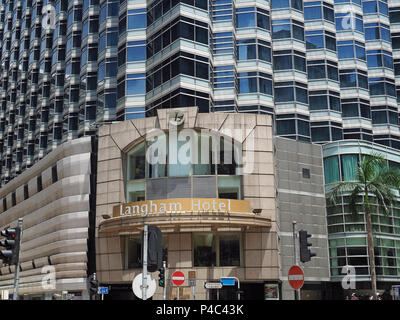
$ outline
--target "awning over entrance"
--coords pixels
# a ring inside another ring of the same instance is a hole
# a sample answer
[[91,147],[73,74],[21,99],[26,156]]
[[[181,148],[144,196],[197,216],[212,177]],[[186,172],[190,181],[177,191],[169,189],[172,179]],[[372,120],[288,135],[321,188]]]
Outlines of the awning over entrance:
[[196,198],[179,198],[177,199],[168,199],[141,201],[125,204],[118,205],[113,208],[113,217],[102,221],[99,225],[99,232],[104,233],[110,232],[123,234],[140,232],[143,227],[143,223],[146,222],[150,225],[156,225],[164,232],[180,232],[209,231],[213,230],[220,231],[231,231],[244,230],[254,227],[271,228],[271,219],[253,212],[250,207],[249,201],[244,200],[222,199]]

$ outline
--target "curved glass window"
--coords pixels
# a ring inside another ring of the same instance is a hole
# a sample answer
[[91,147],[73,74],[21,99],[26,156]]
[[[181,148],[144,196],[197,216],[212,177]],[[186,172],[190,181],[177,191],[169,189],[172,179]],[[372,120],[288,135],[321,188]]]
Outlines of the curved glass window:
[[325,184],[336,182],[340,180],[339,172],[339,160],[338,156],[332,156],[324,159],[324,166]]
[[357,179],[358,154],[348,154],[346,155],[342,155],[341,157],[342,173],[342,177],[344,181],[353,181]]
[[218,136],[207,132],[199,132],[189,129],[178,131],[172,131],[168,134],[162,134],[151,137],[132,148],[126,155],[126,197],[128,202],[140,201],[145,199],[182,198],[186,197],[238,199],[242,199],[241,179],[238,175],[241,161],[241,148],[229,137]]
[[238,8],[236,16],[236,28],[243,28],[258,27],[269,31],[269,24],[270,24],[268,12],[262,9],[253,7],[247,8]]
[[145,145],[146,144],[142,143],[134,147],[133,149],[128,152],[127,157],[127,178],[128,180],[132,180],[143,179],[145,176]]

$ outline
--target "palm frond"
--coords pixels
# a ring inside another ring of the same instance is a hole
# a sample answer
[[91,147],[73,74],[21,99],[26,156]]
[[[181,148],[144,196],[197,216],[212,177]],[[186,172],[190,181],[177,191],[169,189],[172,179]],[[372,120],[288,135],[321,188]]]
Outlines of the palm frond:
[[386,166],[386,159],[379,153],[374,152],[369,155],[363,155],[359,164],[358,169],[359,180],[364,183],[374,179],[377,176],[383,171],[385,170]]
[[337,199],[342,196],[346,194],[352,194],[355,189],[358,190],[362,190],[362,184],[356,181],[341,181],[336,184],[328,190],[327,189],[326,195],[328,202],[328,204],[336,205],[337,203]]
[[357,207],[357,202],[358,196],[363,195],[364,193],[364,188],[361,184],[357,184],[352,191],[349,197],[349,205],[351,212],[353,215],[357,215],[358,214]]
[[386,216],[390,213],[390,209],[396,199],[396,196],[392,188],[388,185],[384,183],[375,183],[371,182],[369,185],[369,189],[371,193],[375,196],[377,200],[377,204],[383,209]]
[[377,183],[386,185],[394,189],[399,189],[400,187],[400,172],[398,169],[388,168],[387,167],[381,171],[378,175],[376,175],[372,181]]

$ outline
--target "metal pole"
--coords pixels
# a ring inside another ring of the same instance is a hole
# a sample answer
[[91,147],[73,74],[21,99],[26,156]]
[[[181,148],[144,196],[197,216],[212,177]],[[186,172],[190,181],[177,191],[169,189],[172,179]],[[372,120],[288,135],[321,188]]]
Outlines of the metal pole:
[[147,222],[144,222],[144,226],[143,253],[143,264],[142,283],[142,298],[143,300],[147,300],[147,261],[148,241],[148,226]]
[[21,246],[22,232],[23,218],[19,218],[18,220],[19,234],[20,232],[19,239],[19,251],[18,249],[17,259],[15,267],[14,286],[14,293],[13,297],[14,300],[18,300],[19,282],[19,274],[20,260]]
[[240,295],[240,282],[238,278],[236,278],[236,279],[238,283],[238,299],[239,301],[241,296]]
[[[92,294],[91,295],[89,291],[91,301],[92,300],[94,295],[94,300],[98,300],[95,298],[97,298],[96,293]],[[95,282],[97,279],[96,273],[93,273],[93,278],[92,278]]]
[[[296,225],[296,221],[293,221],[293,241],[294,259],[294,265],[299,265],[297,254],[297,242]],[[294,290],[294,294],[295,300],[301,300],[299,299],[300,297],[299,290]]]
[[178,298],[180,298],[179,293],[180,289],[179,291],[180,287],[178,285],[177,287],[177,300],[181,300]]
[[163,300],[166,300],[166,288],[168,280],[167,282],[166,280],[166,270],[167,264],[166,266],[166,261],[163,261],[164,275],[165,276],[164,278],[163,296]]

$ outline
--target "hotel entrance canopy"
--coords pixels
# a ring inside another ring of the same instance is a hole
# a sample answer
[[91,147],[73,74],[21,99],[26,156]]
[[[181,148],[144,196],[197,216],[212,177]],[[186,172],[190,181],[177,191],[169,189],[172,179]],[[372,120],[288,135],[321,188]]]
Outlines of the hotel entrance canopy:
[[250,206],[249,201],[245,200],[221,199],[217,198],[178,198],[176,199],[166,199],[142,201],[122,204],[113,207],[113,217],[101,222],[99,226],[99,232],[104,233],[111,233],[128,234],[137,233],[141,231],[143,227],[143,223],[146,222],[150,225],[156,225],[164,232],[174,232],[231,231],[246,230],[250,228],[271,228],[271,219],[253,212]]

